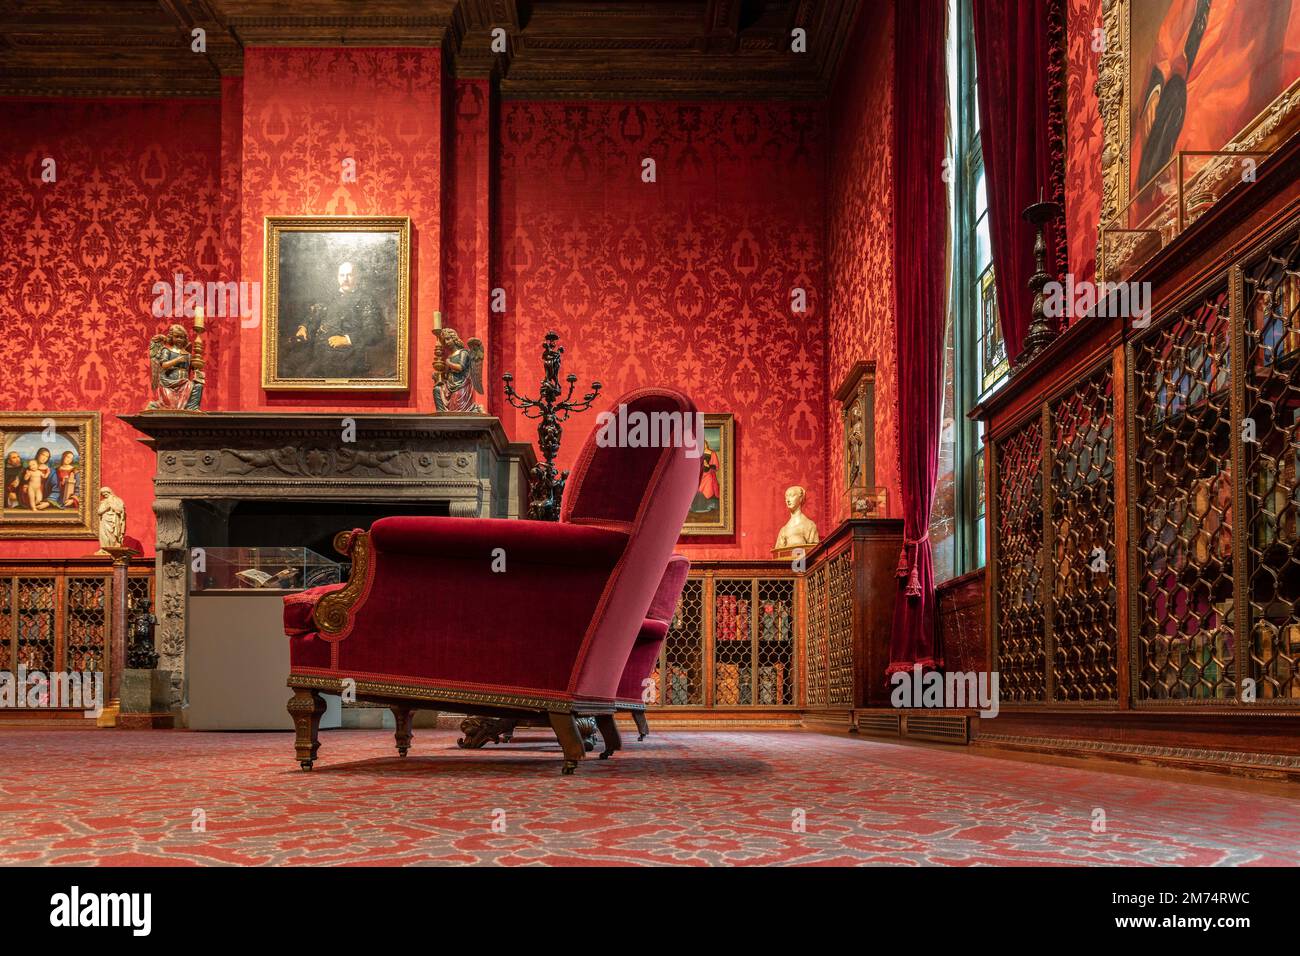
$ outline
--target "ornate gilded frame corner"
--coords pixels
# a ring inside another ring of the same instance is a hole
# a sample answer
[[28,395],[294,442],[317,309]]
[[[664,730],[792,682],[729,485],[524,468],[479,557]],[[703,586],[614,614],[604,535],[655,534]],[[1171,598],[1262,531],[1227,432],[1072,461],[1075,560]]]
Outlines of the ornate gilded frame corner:
[[[262,316],[262,388],[266,390],[317,391],[406,391],[410,390],[411,334],[410,301],[410,243],[411,221],[408,217],[354,216],[264,216]],[[394,232],[398,235],[396,369],[393,378],[371,379],[284,378],[278,374],[279,338],[279,236],[285,232]]]
[[[96,411],[84,412],[0,412],[0,462],[7,457],[10,433],[43,431],[52,425],[54,432],[65,431],[75,432],[80,437],[83,465],[79,504],[75,512],[53,512],[51,517],[39,518],[31,513],[5,507],[0,508],[0,539],[22,538],[95,539],[98,535],[98,510],[101,486],[100,467],[100,413]],[[7,504],[7,488],[0,491],[0,506]]]
[[[1104,48],[1099,60],[1096,90],[1102,127],[1103,147],[1101,157],[1102,191],[1096,254],[1098,281],[1105,281],[1103,249],[1106,228],[1129,203],[1131,119],[1131,58],[1130,13],[1134,0],[1102,0],[1102,24]],[[1294,131],[1294,120],[1300,116],[1300,79],[1257,114],[1231,141],[1218,148],[1223,151],[1266,151],[1274,147],[1282,136]]]
[[1096,89],[1103,136],[1103,147],[1101,156],[1102,190],[1096,258],[1098,279],[1104,280],[1104,237],[1107,224],[1114,220],[1127,203],[1129,172],[1129,92],[1128,88],[1129,18],[1129,0],[1103,0],[1102,7],[1103,50],[1099,59]]
[[338,532],[333,542],[335,550],[352,559],[352,568],[348,583],[343,588],[324,595],[317,603],[313,612],[313,618],[319,632],[327,638],[337,638],[350,630],[355,612],[367,592],[373,567],[369,534],[360,530]]
[[733,413],[710,413],[703,416],[705,429],[719,427],[722,447],[722,466],[719,473],[719,517],[715,523],[703,524],[684,524],[681,533],[682,537],[729,536],[735,532],[735,450],[734,429],[735,421]]

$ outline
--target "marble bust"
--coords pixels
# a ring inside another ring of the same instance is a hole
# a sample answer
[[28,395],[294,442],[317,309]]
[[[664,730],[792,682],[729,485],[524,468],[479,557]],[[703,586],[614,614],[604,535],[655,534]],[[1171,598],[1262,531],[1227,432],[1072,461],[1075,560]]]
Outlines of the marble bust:
[[790,486],[785,493],[785,504],[790,512],[790,518],[780,531],[774,548],[779,551],[788,549],[810,547],[820,542],[816,524],[801,511],[805,498],[805,489],[800,486]]

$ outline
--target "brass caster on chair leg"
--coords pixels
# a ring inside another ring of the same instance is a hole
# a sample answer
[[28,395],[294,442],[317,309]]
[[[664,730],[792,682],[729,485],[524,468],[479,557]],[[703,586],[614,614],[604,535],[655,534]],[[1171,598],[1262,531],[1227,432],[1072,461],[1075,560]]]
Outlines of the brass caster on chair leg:
[[407,756],[408,752],[408,748],[398,748],[399,757],[403,758]]
[[300,760],[300,766],[303,771],[311,771],[313,767],[313,761],[309,760]]
[[563,765],[562,771],[562,775],[573,775],[577,766],[577,761],[566,760]]
[[603,760],[607,759],[613,755],[614,751],[610,750],[603,750],[599,755],[599,759]]
[[642,741],[648,736],[644,733],[640,733],[638,736],[638,742]]

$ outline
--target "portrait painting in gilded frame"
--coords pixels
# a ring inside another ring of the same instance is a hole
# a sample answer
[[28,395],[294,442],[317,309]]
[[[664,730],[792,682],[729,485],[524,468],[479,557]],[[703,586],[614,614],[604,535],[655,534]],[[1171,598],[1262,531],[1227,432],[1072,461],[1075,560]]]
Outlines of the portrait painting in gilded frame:
[[99,451],[100,417],[99,412],[0,412],[0,457],[3,461],[3,493],[0,497],[0,538],[96,538],[96,512],[100,490]]
[[1104,233],[1138,194],[1173,187],[1161,185],[1177,178],[1166,169],[1181,154],[1208,154],[1216,152],[1269,152],[1300,126],[1300,16],[1300,0],[1269,0],[1259,3],[1212,3],[1207,0],[1115,0],[1102,5],[1103,22],[1097,87],[1103,134],[1099,263],[1104,263]]
[[320,217],[267,217],[265,221],[262,384],[267,390],[405,390],[410,387],[409,276],[410,219],[403,217]]
[[734,533],[735,480],[734,416],[729,413],[703,415],[703,435],[700,458],[700,479],[682,531],[683,536],[726,536]]

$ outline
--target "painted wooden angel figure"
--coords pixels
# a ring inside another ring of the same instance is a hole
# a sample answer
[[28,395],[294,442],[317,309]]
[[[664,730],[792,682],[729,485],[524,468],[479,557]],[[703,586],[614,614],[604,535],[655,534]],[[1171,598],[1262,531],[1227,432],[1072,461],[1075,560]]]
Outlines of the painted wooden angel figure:
[[[165,334],[155,335],[150,341],[151,400],[147,406],[149,410],[199,411],[204,386],[200,353],[197,346],[192,355],[188,333],[183,326],[174,323]],[[199,323],[196,321],[196,346],[198,345]]]
[[483,392],[482,371],[484,356],[484,346],[480,339],[472,337],[465,343],[453,328],[443,328],[439,330],[444,353],[438,364],[438,378],[434,391],[435,407],[438,412],[457,413],[484,413],[484,408],[476,399]]

